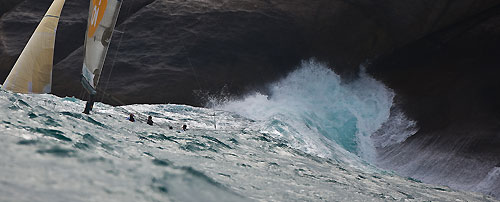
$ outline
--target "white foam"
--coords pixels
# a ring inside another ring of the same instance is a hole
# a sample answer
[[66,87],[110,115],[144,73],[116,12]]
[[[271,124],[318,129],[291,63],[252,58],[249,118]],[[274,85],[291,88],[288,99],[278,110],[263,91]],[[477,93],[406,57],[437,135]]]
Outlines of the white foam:
[[[293,143],[295,147],[320,156],[334,155],[335,151],[341,148],[356,154],[369,161],[374,161],[376,153],[374,143],[370,137],[374,133],[381,128],[383,123],[389,119],[394,96],[394,92],[378,81],[371,77],[362,70],[357,80],[342,84],[340,76],[325,65],[314,60],[310,60],[302,63],[300,67],[282,80],[269,86],[269,96],[258,93],[251,94],[241,100],[230,101],[218,106],[217,108],[237,113],[248,118],[265,122],[263,130],[272,131]],[[391,128],[389,137],[403,140],[413,133],[405,133],[399,138],[397,128]],[[405,118],[403,114],[398,114],[399,120],[410,125],[415,123]]]

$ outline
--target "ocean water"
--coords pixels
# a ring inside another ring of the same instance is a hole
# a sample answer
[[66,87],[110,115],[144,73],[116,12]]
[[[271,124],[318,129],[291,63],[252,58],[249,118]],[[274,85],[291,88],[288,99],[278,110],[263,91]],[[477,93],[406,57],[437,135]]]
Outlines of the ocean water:
[[[2,115],[0,122],[0,201],[495,201],[490,197],[475,193],[453,190],[447,187],[425,184],[415,179],[402,177],[372,166],[376,158],[375,147],[391,145],[403,141],[418,130],[417,123],[405,117],[403,113],[392,110],[394,93],[379,82],[362,73],[359,80],[346,84],[342,83],[337,75],[322,64],[314,61],[307,61],[284,79],[269,86],[269,95],[251,94],[242,99],[222,102],[211,108],[199,108],[181,105],[135,105],[114,107],[97,102],[92,115],[81,114],[85,102],[74,98],[61,98],[51,95],[23,95],[0,90],[0,108]],[[145,122],[148,115],[154,116],[155,126],[149,126]],[[126,119],[129,113],[135,113],[137,122],[132,123]],[[183,124],[189,125],[187,131],[180,130]]]

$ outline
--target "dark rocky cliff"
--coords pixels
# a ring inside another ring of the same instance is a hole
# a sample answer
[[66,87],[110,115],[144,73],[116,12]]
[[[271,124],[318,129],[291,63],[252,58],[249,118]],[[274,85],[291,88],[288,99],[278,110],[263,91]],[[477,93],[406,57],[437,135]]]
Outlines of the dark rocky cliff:
[[[294,68],[301,60],[313,57],[326,62],[348,81],[356,75],[360,64],[367,63],[369,72],[396,91],[398,103],[410,117],[418,121],[421,131],[402,144],[380,149],[382,161],[386,167],[433,182],[439,181],[453,184],[459,175],[469,175],[460,188],[472,189],[487,174],[488,170],[500,162],[500,110],[499,56],[500,52],[500,0],[254,0],[192,0],[136,0],[124,2],[117,29],[122,32],[114,35],[100,85],[101,92],[105,91],[104,102],[115,104],[142,103],[183,103],[200,106],[199,92],[218,92],[224,89],[236,96],[253,89],[262,89],[265,83],[279,78]],[[88,1],[67,0],[61,19],[57,36],[53,85],[53,93],[62,96],[83,96],[79,80],[82,63],[82,48],[87,17]],[[0,79],[4,80],[41,17],[52,0],[0,0]],[[422,164],[417,170],[403,170],[404,164]],[[440,161],[438,154],[449,154],[448,161]],[[415,149],[422,153],[421,158],[413,158]],[[434,162],[440,162],[430,170],[423,169]]]
[[[137,1],[125,1],[117,30],[124,31],[123,37],[120,33],[115,34],[102,77],[100,87],[117,99],[104,101],[112,104],[131,103],[185,103],[197,105],[202,104],[192,91],[218,91],[225,86],[230,93],[241,94],[249,89],[258,88],[264,83],[275,79],[292,69],[300,60],[314,57],[327,62],[347,78],[355,74],[359,65],[367,60],[384,54],[450,25],[467,19],[499,4],[496,0],[475,1],[471,0],[450,1],[446,0],[418,0],[406,1],[388,0],[383,2],[366,0],[327,0],[305,1],[301,0],[287,1],[282,0],[194,1],[141,0]],[[55,60],[53,93],[57,95],[81,95],[81,89],[78,80],[81,63],[82,46],[88,5],[87,1],[68,0],[63,12],[57,38]],[[0,20],[0,59],[2,63],[0,77],[5,78],[41,16],[50,4],[51,0],[2,0],[2,16]]]

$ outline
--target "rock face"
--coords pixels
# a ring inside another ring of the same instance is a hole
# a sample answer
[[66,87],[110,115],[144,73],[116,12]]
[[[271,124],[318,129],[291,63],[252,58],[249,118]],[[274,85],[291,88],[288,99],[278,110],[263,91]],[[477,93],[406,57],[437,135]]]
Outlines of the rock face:
[[[234,1],[218,0],[205,1],[142,0],[124,2],[118,27],[124,34],[115,34],[99,87],[116,99],[103,101],[113,104],[132,103],[186,103],[196,105],[201,104],[195,92],[215,92],[225,89],[233,94],[241,94],[250,89],[259,88],[264,83],[278,78],[293,68],[300,60],[314,57],[331,63],[337,71],[348,77],[355,74],[359,65],[369,59],[381,55],[450,25],[464,20],[498,4],[497,0],[462,0],[458,1],[438,0],[385,1],[359,0],[320,0],[314,1],[296,0],[292,1],[278,0],[238,0]],[[62,14],[56,45],[53,92],[57,95],[81,95],[82,90],[78,81],[88,5],[87,1],[68,0]],[[1,1],[4,14],[0,19],[0,59],[3,65],[0,71],[0,77],[5,78],[43,13],[50,4],[51,0]]]
[[[233,87],[236,92],[249,83],[257,84],[274,77],[291,68],[299,61],[302,48],[300,33],[296,26],[291,18],[280,13],[262,13],[251,10],[241,10],[209,4],[201,2],[194,3],[182,2],[156,1],[142,9],[124,22],[116,29],[125,31],[123,35],[117,34],[108,54],[108,60],[100,84],[110,93],[127,103],[133,102],[160,103],[170,102],[200,104],[195,102],[193,90],[214,90],[221,89],[226,85]],[[74,69],[72,64],[77,64],[81,60],[82,48],[78,50],[57,65],[56,69],[64,69],[64,78],[68,73],[75,74],[65,69]],[[110,78],[109,71],[113,71]],[[56,84],[53,89],[58,89]],[[115,68],[111,65],[115,62]],[[77,67],[75,71],[81,71]]]
[[[387,148],[380,148],[382,166],[432,182],[441,182],[461,185],[456,187],[475,190],[493,167],[500,162],[500,139],[498,132],[500,125],[499,69],[500,41],[500,2],[495,0],[248,0],[136,0],[124,2],[117,28],[121,32],[114,35],[99,87],[103,101],[112,104],[147,103],[182,103],[201,106],[200,93],[216,93],[222,90],[237,96],[254,89],[264,90],[264,84],[281,77],[291,70],[302,60],[312,57],[327,62],[347,80],[355,76],[360,64],[370,62],[369,72],[395,90],[403,110],[419,123],[421,131],[402,144]],[[55,65],[53,75],[53,93],[57,95],[84,97],[79,81],[82,62],[82,51],[87,18],[88,0],[67,0],[61,19],[56,42]],[[0,0],[0,79],[4,80],[41,17],[52,0]],[[472,176],[466,182],[456,182],[458,175]],[[404,169],[409,164],[423,165],[418,170]],[[439,156],[449,156],[448,160],[433,167],[434,162],[440,162]],[[415,151],[422,153],[421,158],[411,158]],[[480,169],[463,165],[477,165]],[[499,192],[486,192],[498,196]]]

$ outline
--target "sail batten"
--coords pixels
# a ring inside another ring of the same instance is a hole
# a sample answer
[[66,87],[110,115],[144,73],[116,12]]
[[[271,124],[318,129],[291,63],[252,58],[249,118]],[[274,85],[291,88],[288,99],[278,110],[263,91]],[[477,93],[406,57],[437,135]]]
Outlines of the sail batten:
[[57,28],[60,16],[65,0],[54,0],[26,45],[1,88],[19,93],[50,93],[51,90],[53,59],[55,40]]

